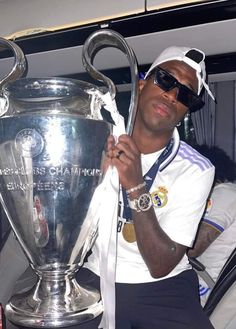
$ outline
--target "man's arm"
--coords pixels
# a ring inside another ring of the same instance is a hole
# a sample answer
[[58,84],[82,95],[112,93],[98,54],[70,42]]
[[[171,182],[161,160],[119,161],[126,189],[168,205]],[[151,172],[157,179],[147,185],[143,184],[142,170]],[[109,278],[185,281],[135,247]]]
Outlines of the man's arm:
[[189,249],[187,253],[188,256],[194,258],[198,257],[210,246],[212,242],[216,240],[217,238],[221,233],[221,231],[207,223],[203,221],[200,222],[200,223],[198,232],[194,243],[193,248]]
[[[177,243],[172,240],[163,230],[160,226],[156,217],[153,206],[148,211],[142,212],[138,212],[132,209],[132,217],[134,224],[138,247],[141,254],[147,266],[152,277],[157,278],[163,277],[169,274],[173,269],[180,261],[186,252],[187,247],[183,245]],[[131,199],[136,198],[143,193],[147,193],[144,187],[143,189],[133,193],[132,194]]]

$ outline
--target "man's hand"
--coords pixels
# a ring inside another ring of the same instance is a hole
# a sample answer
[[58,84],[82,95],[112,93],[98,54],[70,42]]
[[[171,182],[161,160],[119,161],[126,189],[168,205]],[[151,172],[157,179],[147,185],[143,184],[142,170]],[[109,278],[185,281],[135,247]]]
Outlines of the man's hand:
[[139,150],[133,139],[128,135],[124,135],[126,134],[120,136],[117,143],[115,144],[114,137],[110,136],[108,139],[108,150],[107,154],[110,159],[110,164],[116,167],[118,171],[121,185],[127,190],[143,182],[141,163],[141,155]]

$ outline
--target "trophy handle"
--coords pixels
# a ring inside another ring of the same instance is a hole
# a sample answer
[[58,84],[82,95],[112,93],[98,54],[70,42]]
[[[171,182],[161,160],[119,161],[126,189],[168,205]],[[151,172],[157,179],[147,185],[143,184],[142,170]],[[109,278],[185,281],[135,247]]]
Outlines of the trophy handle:
[[2,89],[5,84],[11,81],[15,81],[16,80],[22,76],[26,70],[27,65],[26,64],[26,59],[24,54],[20,47],[15,43],[4,38],[0,37],[0,48],[9,48],[13,51],[14,59],[14,63],[13,67],[9,73],[0,80],[0,117],[1,117],[7,113],[9,106],[8,102],[8,98],[2,93]]
[[95,79],[104,83],[108,88],[112,99],[114,99],[116,95],[116,88],[112,80],[107,77],[97,70],[95,68],[93,65],[93,61],[95,56],[98,52],[100,50],[107,47],[114,47],[119,49],[126,55],[129,62],[131,75],[131,95],[129,109],[129,114],[126,129],[127,134],[131,135],[133,128],[135,118],[137,109],[138,93],[138,67],[136,57],[133,51],[128,44],[122,35],[112,30],[108,29],[104,29],[102,30],[96,31],[89,36],[85,42],[83,48],[82,56],[83,64],[87,72]]
[[8,82],[13,81],[21,77],[25,71],[26,69],[26,61],[25,56],[23,52],[19,46],[15,43],[4,38],[0,37],[0,47],[4,46],[4,48],[9,48],[13,51],[14,57],[15,58],[14,65],[12,69],[9,73],[9,74],[4,77],[3,78],[0,82],[0,89]]

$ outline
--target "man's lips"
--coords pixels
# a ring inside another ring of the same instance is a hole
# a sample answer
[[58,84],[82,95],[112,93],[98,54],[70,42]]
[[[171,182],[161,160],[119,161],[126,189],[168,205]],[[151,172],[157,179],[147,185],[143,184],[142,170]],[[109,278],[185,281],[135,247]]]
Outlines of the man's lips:
[[165,117],[169,117],[170,115],[171,110],[170,109],[168,106],[162,103],[157,103],[159,104],[155,103],[157,104],[153,104],[153,107],[156,114],[157,112],[160,116]]

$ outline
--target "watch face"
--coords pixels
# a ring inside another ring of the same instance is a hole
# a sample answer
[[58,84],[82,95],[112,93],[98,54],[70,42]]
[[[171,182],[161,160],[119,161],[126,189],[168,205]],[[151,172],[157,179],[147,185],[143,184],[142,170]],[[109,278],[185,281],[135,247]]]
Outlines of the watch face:
[[152,200],[150,195],[147,193],[145,194],[143,194],[139,197],[138,202],[138,206],[141,211],[145,211],[151,208],[152,204]]

